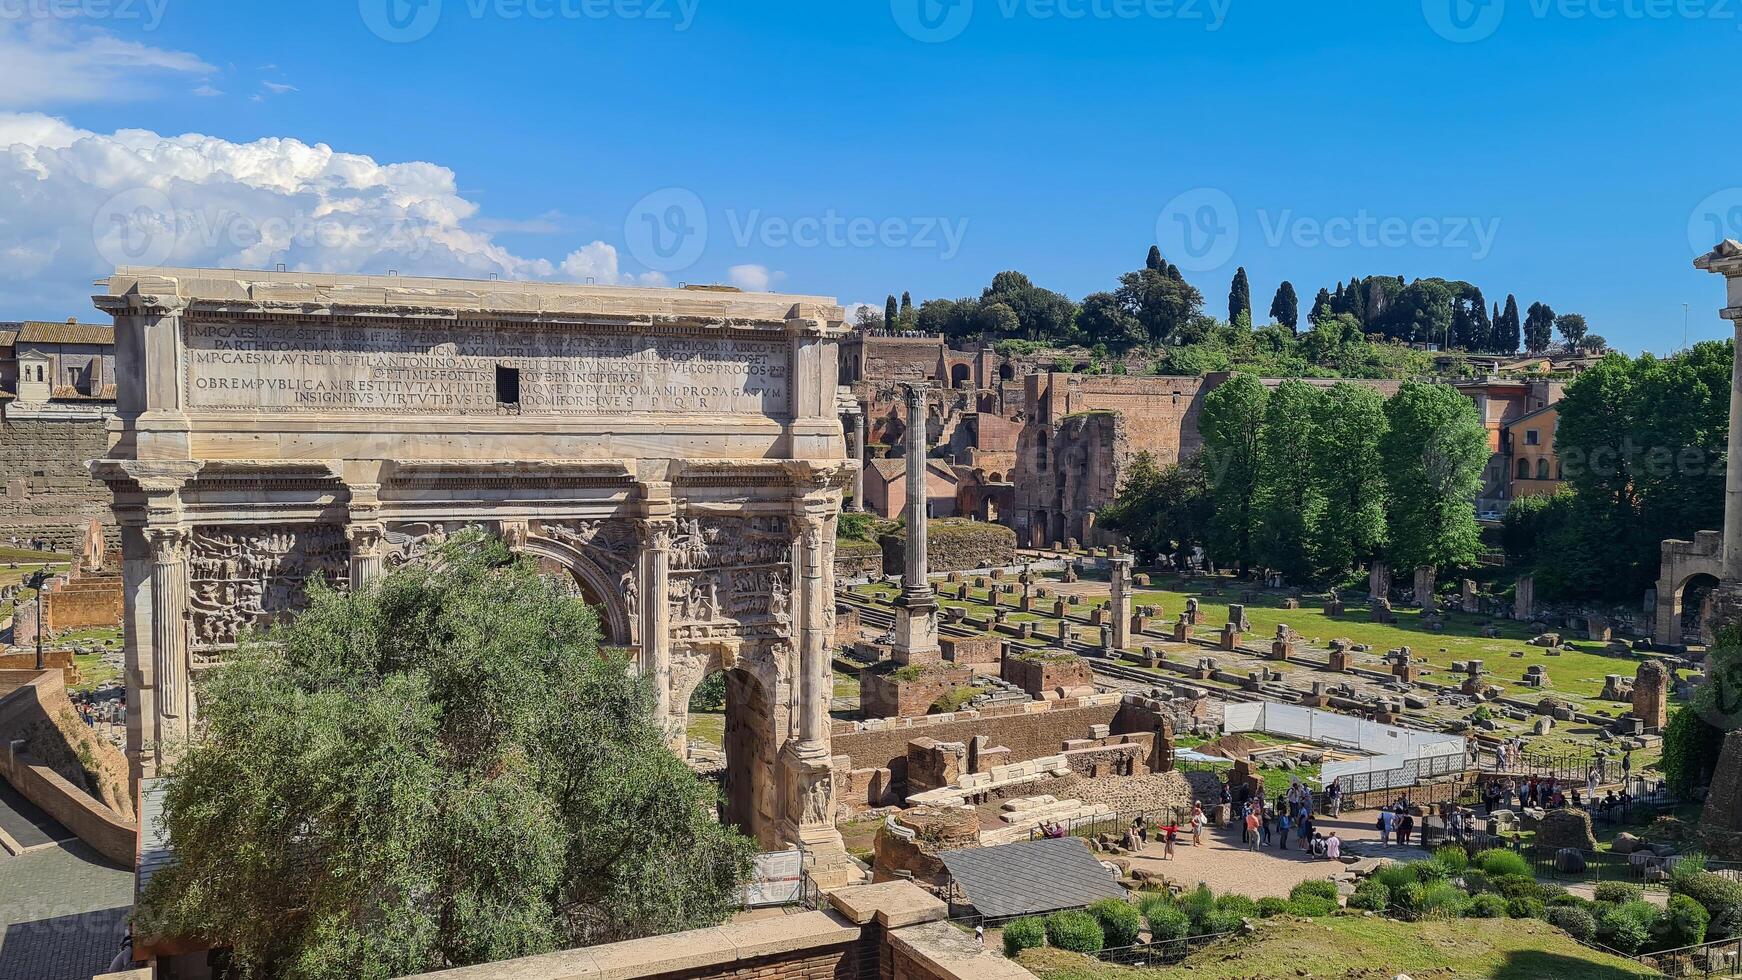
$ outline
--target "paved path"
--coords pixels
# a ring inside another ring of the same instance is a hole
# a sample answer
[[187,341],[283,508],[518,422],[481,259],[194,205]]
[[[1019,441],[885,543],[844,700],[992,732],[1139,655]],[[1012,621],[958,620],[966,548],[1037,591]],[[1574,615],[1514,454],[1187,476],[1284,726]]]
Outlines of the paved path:
[[70,838],[71,834],[49,816],[19,794],[5,780],[0,780],[0,833],[4,833],[12,842],[27,850]]
[[106,970],[119,946],[125,917],[131,911],[133,882],[132,871],[116,868],[77,839],[44,847],[13,857],[0,852],[0,980],[85,980]]
[[[1162,873],[1174,882],[1188,888],[1204,881],[1217,893],[1232,892],[1254,898],[1273,896],[1286,897],[1291,889],[1302,881],[1328,878],[1340,871],[1343,865],[1300,851],[1298,842],[1291,838],[1288,852],[1265,846],[1254,852],[1241,843],[1238,828],[1206,827],[1202,847],[1192,847],[1188,833],[1182,833],[1174,861],[1162,860],[1164,848],[1154,843],[1132,857],[1132,867]],[[1319,832],[1328,834],[1333,827],[1344,841],[1377,841],[1378,833],[1374,827],[1377,811],[1362,811],[1336,819],[1322,818],[1317,825]]]

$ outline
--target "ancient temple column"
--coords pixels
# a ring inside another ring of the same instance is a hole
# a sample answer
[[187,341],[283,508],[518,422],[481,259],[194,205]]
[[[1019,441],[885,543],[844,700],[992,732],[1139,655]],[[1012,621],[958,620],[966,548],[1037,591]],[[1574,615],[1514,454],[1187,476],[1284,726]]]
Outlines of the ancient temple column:
[[1724,583],[1742,583],[1742,247],[1733,241],[1726,241],[1696,262],[1696,267],[1725,276],[1727,281],[1726,307],[1719,315],[1733,321],[1737,345],[1733,370],[1728,444],[1730,451],[1727,465],[1722,579]]
[[867,462],[867,444],[868,434],[866,414],[862,409],[853,416],[855,432],[853,455],[856,464],[852,480],[853,502],[853,512],[865,513],[864,494],[864,472]]
[[833,597],[826,567],[840,502],[838,493],[821,507],[808,500],[794,524],[798,532],[795,633],[799,711],[796,737],[789,740],[783,752],[783,838],[805,847],[808,870],[820,881],[840,883],[850,867],[841,837],[834,827],[834,787],[828,711],[831,688],[830,646],[833,623]]
[[799,752],[808,756],[828,752],[828,700],[832,689],[829,650],[830,637],[825,635],[825,607],[833,598],[824,594],[823,553],[826,527],[823,522],[805,519],[799,539],[798,620],[799,692]]
[[190,730],[192,713],[188,658],[189,598],[188,563],[192,535],[182,527],[153,527],[145,530],[150,560],[151,622],[151,678],[153,719],[149,719],[152,757],[160,766],[174,760],[165,753],[173,750],[173,744],[187,737]]
[[360,590],[380,577],[384,570],[384,533],[381,525],[365,524],[353,524],[346,528],[351,547],[349,570],[350,585],[353,590]]
[[670,554],[675,528],[671,520],[654,519],[638,522],[642,550],[638,569],[640,580],[639,664],[643,675],[651,678],[655,702],[655,717],[660,725],[670,728],[672,719],[670,613],[669,586]]
[[937,600],[928,578],[927,527],[928,507],[926,400],[928,385],[924,382],[903,383],[907,398],[906,506],[905,511],[907,527],[906,562],[902,594],[896,599],[895,659],[904,664],[920,661],[937,661],[940,657],[937,635]]
[[1111,598],[1110,606],[1112,646],[1115,651],[1125,649],[1130,643],[1131,609],[1131,577],[1134,561],[1131,557],[1110,558],[1110,576]]

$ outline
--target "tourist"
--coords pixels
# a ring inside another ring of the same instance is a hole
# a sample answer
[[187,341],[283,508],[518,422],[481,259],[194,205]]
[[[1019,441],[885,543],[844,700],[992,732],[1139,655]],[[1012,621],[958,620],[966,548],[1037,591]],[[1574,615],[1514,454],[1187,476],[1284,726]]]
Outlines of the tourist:
[[1288,839],[1293,822],[1288,812],[1284,810],[1277,817],[1278,833],[1278,840],[1277,849],[1285,851],[1288,849]]
[[1336,861],[1340,860],[1342,843],[1338,834],[1334,828],[1330,835],[1326,839],[1324,843],[1325,855],[1329,860]]
[[1276,815],[1275,807],[1266,806],[1261,797],[1258,804],[1262,839],[1262,843],[1266,846],[1270,845],[1272,837],[1272,830]]
[[1410,846],[1410,837],[1414,827],[1414,819],[1412,814],[1406,811],[1400,815],[1397,827],[1397,843],[1401,846]]
[[1586,782],[1586,797],[1592,799],[1596,797],[1597,791],[1599,784],[1599,776],[1597,768],[1593,767],[1587,771]]
[[1303,850],[1307,849],[1306,839],[1306,835],[1314,832],[1315,822],[1309,810],[1303,812],[1303,814],[1297,822],[1297,832],[1300,836],[1303,842]]
[[1139,850],[1139,838],[1135,825],[1127,828],[1122,839],[1122,846],[1128,851],[1135,851]]
[[1136,818],[1134,822],[1134,828],[1137,836],[1144,844],[1148,844],[1148,830],[1144,816],[1140,813]]
[[1624,751],[1622,763],[1623,783],[1630,779],[1632,766],[1631,763],[1631,749]]
[[1389,845],[1395,816],[1391,810],[1382,808],[1376,823],[1376,828],[1380,833],[1380,842],[1381,846]]
[[975,934],[978,945],[985,946],[985,928],[983,923],[976,925]]
[[1175,850],[1178,833],[1178,825],[1170,825],[1161,830],[1164,835],[1165,847],[1164,860],[1173,860],[1175,856]]
[[1251,823],[1250,818],[1252,811],[1252,803],[1247,800],[1241,807],[1238,819],[1242,834],[1242,845],[1249,843]]
[[1193,812],[1191,819],[1191,823],[1194,847],[1202,846],[1202,841],[1203,830],[1207,820],[1202,808],[1201,804],[1194,803]]
[[1322,834],[1315,832],[1311,836],[1308,848],[1313,857],[1324,857],[1326,850],[1325,839]]
[[1242,838],[1249,843],[1251,850],[1256,851],[1259,847],[1259,834],[1261,821],[1257,812],[1249,806],[1243,822],[1244,833]]
[[1343,790],[1341,784],[1340,777],[1334,779],[1328,791],[1330,815],[1334,818],[1339,817]]

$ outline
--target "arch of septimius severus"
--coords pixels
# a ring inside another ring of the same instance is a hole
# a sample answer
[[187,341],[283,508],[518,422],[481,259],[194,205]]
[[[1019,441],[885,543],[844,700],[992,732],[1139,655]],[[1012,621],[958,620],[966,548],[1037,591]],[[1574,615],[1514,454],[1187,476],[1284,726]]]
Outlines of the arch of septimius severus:
[[119,269],[95,303],[116,321],[119,432],[94,473],[111,487],[123,532],[130,755],[136,780],[164,767],[198,718],[193,678],[233,649],[240,631],[298,609],[304,583],[316,576],[360,585],[467,526],[482,525],[572,584],[599,612],[607,641],[630,650],[677,742],[690,692],[712,669],[728,674],[728,815],[768,845],[835,846],[829,740],[834,528],[849,472],[837,399],[837,347],[843,311],[830,299],[703,289],[658,289],[183,269]]

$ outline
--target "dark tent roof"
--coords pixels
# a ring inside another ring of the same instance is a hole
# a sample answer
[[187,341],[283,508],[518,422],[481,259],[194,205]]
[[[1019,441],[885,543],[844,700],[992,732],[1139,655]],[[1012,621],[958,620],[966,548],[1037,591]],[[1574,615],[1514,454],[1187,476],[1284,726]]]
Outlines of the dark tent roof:
[[1111,871],[1100,864],[1080,838],[1068,837],[1027,841],[991,847],[954,850],[939,855],[949,872],[981,915],[996,918],[1042,913],[1085,906],[1106,898],[1123,899],[1126,893]]

